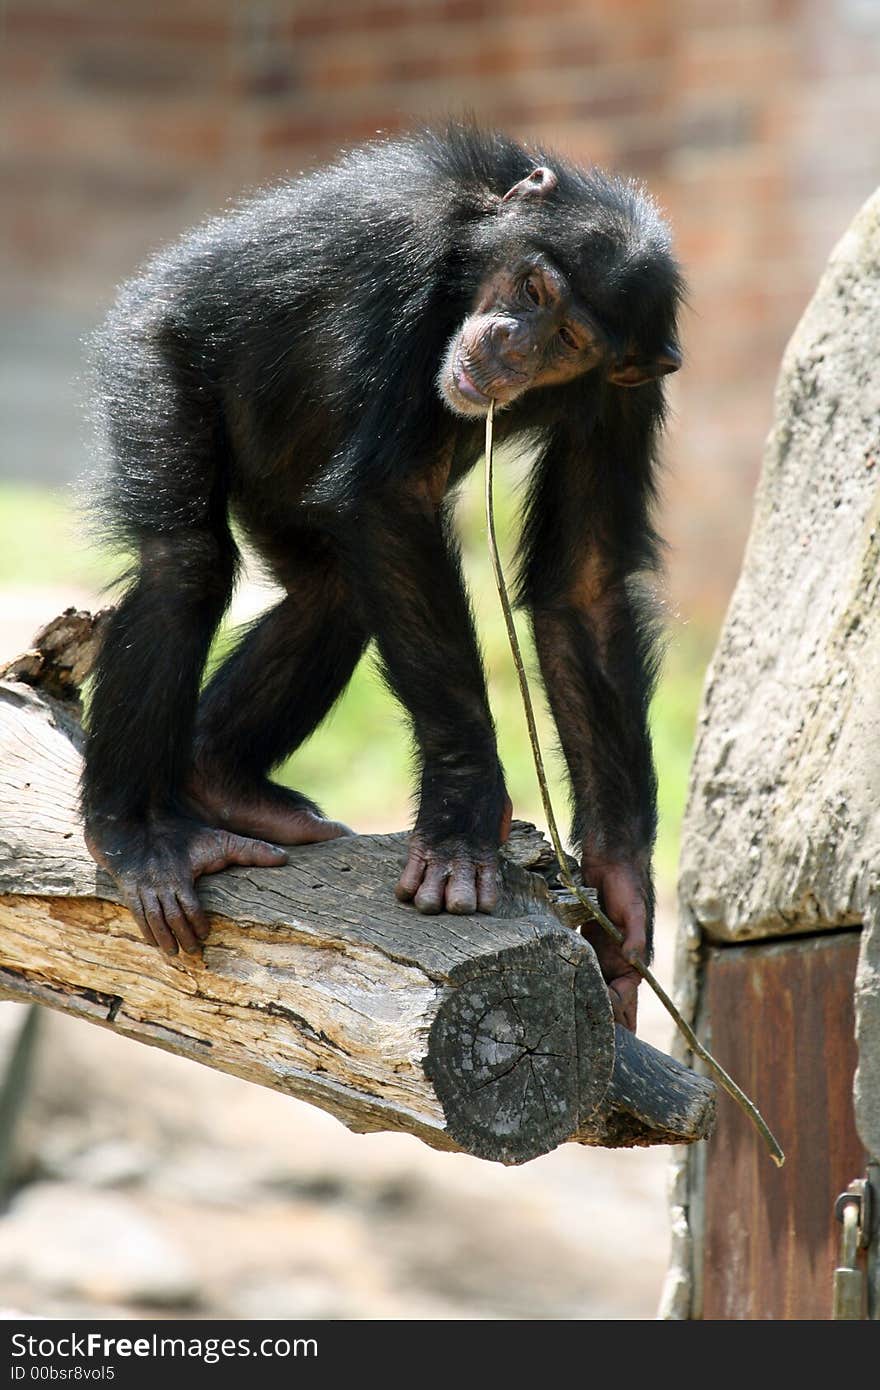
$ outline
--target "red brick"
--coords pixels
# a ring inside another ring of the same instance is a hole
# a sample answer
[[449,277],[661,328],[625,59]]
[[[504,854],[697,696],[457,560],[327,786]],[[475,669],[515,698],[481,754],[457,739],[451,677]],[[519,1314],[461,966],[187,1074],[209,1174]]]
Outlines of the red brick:
[[7,0],[0,77],[3,84],[5,155],[0,167],[0,252],[10,295],[59,303],[105,296],[144,252],[238,191],[329,157],[342,145],[466,107],[517,134],[644,177],[670,214],[697,312],[686,319],[687,370],[672,385],[679,421],[668,447],[677,467],[666,521],[686,550],[675,561],[673,592],[710,605],[726,594],[738,561],[781,348],[808,297],[830,246],[875,180],[880,150],[880,85],[875,81],[880,23],[862,6],[859,23],[840,7],[809,0],[741,0],[729,5],[692,0],[340,0],[268,0],[260,6],[200,0]]

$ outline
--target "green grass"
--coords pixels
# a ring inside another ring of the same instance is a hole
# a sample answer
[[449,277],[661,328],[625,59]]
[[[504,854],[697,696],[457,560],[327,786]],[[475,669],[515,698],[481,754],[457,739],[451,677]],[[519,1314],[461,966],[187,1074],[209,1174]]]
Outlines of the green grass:
[[4,482],[0,484],[0,586],[7,588],[17,585],[68,586],[98,591],[113,575],[112,564],[87,540],[84,523],[77,513],[73,491]]
[[[358,828],[406,824],[412,783],[410,749],[405,720],[368,660],[363,662],[342,699],[320,729],[281,771],[280,779],[303,789],[333,815]],[[97,591],[113,574],[112,564],[87,543],[68,494],[6,483],[0,486],[0,586],[52,585]],[[482,510],[482,477],[478,469],[460,498],[459,514],[464,561],[484,652],[503,762],[517,816],[541,823],[542,817],[518,690],[486,552]],[[650,717],[658,770],[660,825],[656,852],[659,883],[668,887],[674,879],[696,713],[712,635],[674,626],[668,634],[667,656]],[[542,743],[550,765],[554,804],[564,825],[569,817],[564,772],[555,748],[555,736],[535,677]],[[498,468],[498,528],[505,556],[513,549],[504,539],[516,535],[514,489],[505,483],[505,466]],[[526,624],[518,624],[533,676],[535,671]],[[225,629],[216,640],[214,660],[230,642],[232,633]]]

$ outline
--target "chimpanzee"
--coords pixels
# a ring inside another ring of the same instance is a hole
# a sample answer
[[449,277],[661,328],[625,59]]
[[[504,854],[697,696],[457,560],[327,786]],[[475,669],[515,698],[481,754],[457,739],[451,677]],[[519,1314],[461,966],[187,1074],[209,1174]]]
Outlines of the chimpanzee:
[[[630,957],[650,952],[656,785],[646,720],[654,673],[652,621],[638,579],[657,564],[659,541],[651,522],[657,441],[664,417],[663,376],[681,365],[675,325],[682,284],[659,212],[637,185],[464,124],[377,142],[305,177],[283,183],[189,233],[125,286],[96,341],[97,398],[110,458],[100,504],[111,533],[139,555],[102,647],[92,699],[83,793],[87,840],[94,858],[111,872],[150,945],[196,953],[208,930],[193,881],[230,865],[279,865],[287,858],[280,847],[349,834],[306,797],[269,781],[270,771],[304,741],[342,693],[367,643],[374,638],[388,684],[409,713],[420,761],[420,803],[397,896],[423,913],[491,913],[496,904],[497,851],[512,814],[450,517],[451,493],[481,455],[487,403],[496,401],[498,439],[527,432],[536,450],[522,536],[518,597],[531,615],[539,661],[573,785],[574,829],[584,873],[625,935],[624,947],[593,937],[619,1019],[634,1027],[637,981]],[[232,593],[238,558],[229,520],[234,517],[286,594],[255,624],[198,695],[209,644]]]

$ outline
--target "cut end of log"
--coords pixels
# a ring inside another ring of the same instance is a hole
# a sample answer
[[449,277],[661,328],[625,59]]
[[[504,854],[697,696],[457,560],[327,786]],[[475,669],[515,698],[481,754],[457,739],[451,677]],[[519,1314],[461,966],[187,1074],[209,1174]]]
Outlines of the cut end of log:
[[577,939],[561,932],[453,971],[455,987],[440,1007],[431,1030],[425,1068],[441,1102],[449,1134],[465,1150],[480,1157],[506,1163],[522,1163],[557,1147],[588,1121],[606,1093],[612,1074],[613,1052],[606,1044],[612,1014],[607,994],[589,949],[580,950]]

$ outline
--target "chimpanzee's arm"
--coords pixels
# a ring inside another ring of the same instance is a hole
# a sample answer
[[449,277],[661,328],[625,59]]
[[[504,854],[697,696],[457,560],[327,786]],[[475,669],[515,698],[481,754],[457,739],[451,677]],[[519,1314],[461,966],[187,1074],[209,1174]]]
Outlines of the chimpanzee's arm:
[[650,861],[656,830],[656,784],[647,719],[656,670],[650,607],[635,591],[634,576],[656,565],[658,542],[650,522],[654,438],[662,416],[662,388],[655,382],[631,391],[605,387],[594,428],[580,438],[569,428],[554,434],[538,467],[525,530],[522,596],[530,607],[538,655],[573,786],[574,835],[581,845],[584,880],[599,890],[607,912],[626,935],[622,951],[601,930],[588,932],[612,989],[618,1020],[635,1027],[637,976],[626,956],[650,959],[654,898]]
[[350,522],[340,525],[340,538],[365,624],[374,632],[388,683],[410,715],[421,762],[419,809],[407,864],[398,886],[398,897],[414,901],[420,912],[492,912],[496,902],[497,846],[506,834],[509,811],[478,647],[448,515],[428,485],[395,484],[358,505]]

